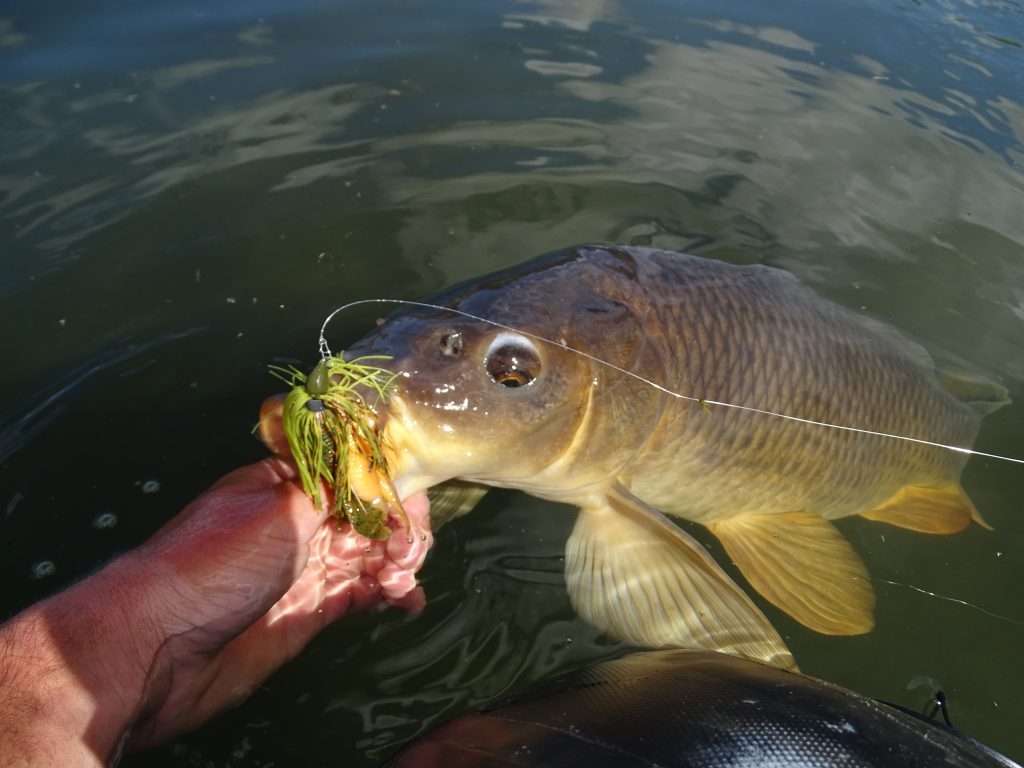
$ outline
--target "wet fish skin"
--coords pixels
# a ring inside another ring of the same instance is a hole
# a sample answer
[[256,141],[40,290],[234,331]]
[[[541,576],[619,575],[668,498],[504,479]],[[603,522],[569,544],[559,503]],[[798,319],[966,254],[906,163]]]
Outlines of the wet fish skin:
[[[873,627],[874,594],[861,558],[828,521],[856,514],[932,533],[951,533],[980,518],[958,484],[965,456],[935,448],[817,426],[674,398],[641,379],[693,397],[724,401],[814,420],[960,445],[971,445],[980,424],[979,412],[946,392],[924,350],[878,322],[857,315],[814,294],[785,272],[764,266],[737,266],[672,252],[630,247],[581,246],[457,286],[431,300],[508,326],[503,329],[433,309],[399,313],[350,351],[391,355],[401,378],[383,413],[398,490],[404,495],[454,478],[519,489],[582,509],[567,547],[567,587],[580,615],[618,637],[643,645],[686,645],[749,655],[786,666],[793,661],[768,620],[692,538],[666,521],[663,512],[709,526],[755,589],[808,627],[831,634],[857,634]],[[488,370],[496,359],[521,361],[533,381],[519,387],[503,387]]]
[[[643,372],[679,392],[834,424],[964,446],[972,445],[980,424],[979,414],[944,390],[932,369],[927,352],[899,334],[816,295],[786,272],[765,266],[739,267],[695,257],[648,251],[620,251],[623,259],[634,261],[636,278],[629,301],[644,319],[643,329],[667,370]],[[966,456],[913,443],[814,426],[743,411],[712,407],[708,413],[688,405],[667,407],[644,452],[630,472],[628,486],[643,499],[673,514],[700,522],[743,514],[810,510],[830,520],[875,508],[904,485],[957,482]]]

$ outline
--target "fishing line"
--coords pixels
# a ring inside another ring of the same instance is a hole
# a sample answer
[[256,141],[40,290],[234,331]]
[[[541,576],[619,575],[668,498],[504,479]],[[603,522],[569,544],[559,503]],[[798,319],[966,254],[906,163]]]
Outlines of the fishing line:
[[819,427],[909,442],[938,448],[962,454],[978,456],[1024,465],[1024,459],[985,452],[963,447],[897,434],[814,420],[750,406],[687,395],[670,389],[641,375],[560,341],[555,340],[461,310],[421,301],[386,298],[371,298],[352,301],[338,307],[327,316],[321,327],[318,343],[321,359],[328,359],[332,354],[325,335],[328,324],[341,312],[360,305],[379,304],[395,304],[448,312],[543,342],[577,354],[591,361],[646,384],[671,397],[705,406],[710,405],[753,413]]
[[933,592],[914,585],[876,577],[874,580],[890,585],[905,588],[925,595],[931,597],[962,606],[970,608],[990,617],[999,620],[1005,621],[1017,626],[1024,626],[1024,620],[1000,614],[987,609],[979,605],[954,597]]

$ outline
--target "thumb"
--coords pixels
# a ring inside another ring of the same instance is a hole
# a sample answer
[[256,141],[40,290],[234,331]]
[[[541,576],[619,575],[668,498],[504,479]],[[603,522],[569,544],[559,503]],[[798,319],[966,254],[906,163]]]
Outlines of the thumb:
[[208,497],[215,497],[222,502],[223,524],[234,523],[236,530],[262,531],[264,536],[286,538],[290,544],[306,545],[327,518],[331,495],[321,483],[321,498],[325,502],[319,506],[315,505],[301,487],[294,462],[289,459],[274,457],[240,468],[223,477],[209,489],[199,501]]
[[291,455],[283,424],[283,408],[285,397],[282,393],[265,399],[261,405],[259,415],[259,434],[262,441],[275,455],[287,457]]
[[168,575],[161,593],[165,623],[207,628],[210,641],[231,636],[265,613],[291,586],[305,568],[310,556],[310,542],[326,518],[326,511],[317,509],[294,480],[295,468],[280,459],[268,459],[230,473],[186,508],[176,519],[162,529],[133,555],[152,571],[158,570]]

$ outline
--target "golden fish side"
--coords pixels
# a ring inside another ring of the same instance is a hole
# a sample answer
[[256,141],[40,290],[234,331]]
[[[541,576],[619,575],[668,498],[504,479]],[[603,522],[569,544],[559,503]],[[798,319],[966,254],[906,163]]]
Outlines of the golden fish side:
[[[756,591],[798,620],[822,633],[851,634],[870,630],[875,602],[867,570],[829,520],[856,513],[932,533],[959,530],[975,515],[958,482],[963,457],[938,449],[818,427],[674,398],[637,379],[638,375],[678,392],[829,422],[966,445],[974,438],[980,416],[943,390],[923,350],[886,328],[819,298],[783,272],[763,267],[740,267],[653,249],[593,246],[564,251],[454,287],[431,301],[489,319],[503,328],[433,309],[399,313],[350,351],[354,354],[391,355],[398,387],[381,411],[396,486],[401,496],[453,479],[511,488],[575,505],[581,510],[566,549],[566,582],[573,604],[585,619],[618,638],[638,645],[707,648],[793,667],[792,655],[762,612],[690,535],[667,519],[664,512],[708,525]],[[462,485],[462,501],[434,505],[461,514],[469,508]]]
[[[735,564],[762,595],[811,629],[830,634],[858,634],[872,629],[875,599],[868,574],[858,554],[828,521],[855,514],[928,533],[955,533],[980,518],[959,484],[964,454],[882,436],[803,423],[739,409],[695,407],[691,401],[667,402],[644,450],[621,475],[621,483],[642,500],[671,514],[705,524],[719,537]],[[973,408],[952,395],[942,384],[926,351],[891,329],[818,297],[785,272],[760,266],[740,267],[678,254],[638,249],[611,249],[610,269],[630,277],[605,281],[603,292],[636,309],[653,353],[639,356],[635,371],[678,392],[831,424],[961,446],[973,445],[982,412],[1005,401],[1005,390],[975,382],[967,390],[987,399]]]
[[[638,277],[628,285],[634,306],[643,306],[644,328],[652,343],[662,346],[655,357],[666,362],[664,369],[642,372],[680,392],[831,424],[964,446],[973,445],[981,415],[943,389],[925,350],[894,332],[817,296],[787,273],[766,267],[741,267],[663,252],[643,252],[643,258],[631,258]],[[893,439],[805,424],[747,411],[723,408],[695,409],[691,403],[680,402],[666,408],[645,451],[630,474],[630,486],[645,499],[674,514],[702,523],[735,516],[808,510],[831,520],[876,508],[906,485],[956,485],[966,456],[950,451]]]

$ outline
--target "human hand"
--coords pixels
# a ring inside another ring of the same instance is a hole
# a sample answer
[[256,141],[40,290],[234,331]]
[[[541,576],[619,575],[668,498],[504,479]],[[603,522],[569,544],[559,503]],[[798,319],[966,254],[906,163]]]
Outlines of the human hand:
[[314,507],[295,482],[294,465],[280,459],[269,459],[227,475],[131,556],[138,563],[158,566],[170,588],[150,607],[165,639],[155,661],[144,698],[147,712],[133,731],[132,745],[145,745],[200,724],[218,711],[247,697],[270,673],[301,650],[320,630],[348,611],[383,603],[418,611],[425,600],[414,578],[431,544],[428,502],[422,493],[404,502],[411,527],[382,542],[366,539]]
[[15,765],[106,765],[123,746],[143,747],[200,724],[220,710],[242,700],[273,671],[301,650],[323,627],[349,610],[387,603],[416,611],[423,603],[422,591],[415,587],[415,576],[432,542],[427,498],[421,493],[403,502],[411,525],[384,542],[367,540],[318,511],[296,484],[294,465],[277,457],[234,471],[213,486],[146,542],[72,588],[30,608],[0,628],[0,751]]

